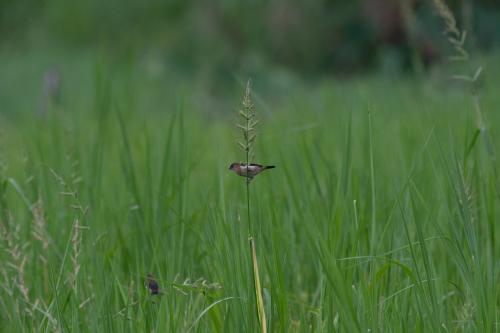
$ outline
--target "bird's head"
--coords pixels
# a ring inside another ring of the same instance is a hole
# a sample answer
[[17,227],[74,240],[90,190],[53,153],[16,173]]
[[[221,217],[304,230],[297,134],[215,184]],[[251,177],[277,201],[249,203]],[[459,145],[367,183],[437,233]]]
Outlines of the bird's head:
[[233,163],[229,166],[229,170],[236,170],[239,164],[237,163]]

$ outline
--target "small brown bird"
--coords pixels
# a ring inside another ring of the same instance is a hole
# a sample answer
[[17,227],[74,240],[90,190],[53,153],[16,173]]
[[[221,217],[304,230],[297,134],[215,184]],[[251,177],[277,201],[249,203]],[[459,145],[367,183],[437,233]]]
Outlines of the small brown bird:
[[244,177],[247,177],[248,181],[252,180],[253,178],[254,177],[263,171],[269,169],[275,168],[276,167],[272,165],[270,166],[265,166],[258,164],[253,163],[249,163],[248,165],[245,163],[232,163],[229,168],[229,170],[232,170],[237,174]]

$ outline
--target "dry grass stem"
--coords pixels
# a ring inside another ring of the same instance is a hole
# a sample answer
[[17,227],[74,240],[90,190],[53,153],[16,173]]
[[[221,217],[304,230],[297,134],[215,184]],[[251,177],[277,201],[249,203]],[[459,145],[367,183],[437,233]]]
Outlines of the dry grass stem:
[[[23,301],[28,306],[31,303],[29,295],[29,289],[25,281],[25,270],[28,258],[27,251],[28,243],[22,244],[20,238],[20,225],[16,224],[9,230],[6,229],[4,225],[0,222],[0,232],[1,238],[4,244],[4,250],[10,259],[5,262],[5,266],[11,270],[11,274],[5,269],[1,270],[4,277],[4,284],[3,289],[10,292],[12,296],[13,292],[16,288],[20,293]],[[33,316],[33,311],[26,305],[24,309],[29,316]]]
[[[48,249],[50,242],[50,238],[48,235],[46,228],[46,221],[44,215],[43,202],[40,197],[36,203],[32,205],[31,210],[33,217],[33,228],[31,232],[33,237],[41,243],[42,248],[44,251]],[[40,254],[42,261],[46,261],[42,254]]]

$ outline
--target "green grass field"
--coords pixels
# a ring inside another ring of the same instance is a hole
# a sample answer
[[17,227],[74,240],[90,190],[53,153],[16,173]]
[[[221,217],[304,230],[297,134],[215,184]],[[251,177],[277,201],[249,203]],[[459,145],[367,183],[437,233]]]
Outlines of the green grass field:
[[[246,78],[231,80],[226,96],[208,99],[201,84],[147,77],[140,66],[128,65],[118,73],[78,58],[60,65],[65,75],[63,102],[42,118],[37,115],[37,91],[44,62],[39,56],[3,57],[4,70],[0,135],[0,231],[0,331],[67,332],[254,332],[259,330],[248,241],[246,189],[244,180],[228,170],[229,163],[245,159],[236,142],[240,134],[235,127]],[[254,101],[260,122],[255,150],[257,162],[278,166],[251,181],[251,208],[268,332],[497,332],[500,313],[500,233],[497,226],[500,212],[499,145],[500,70],[497,57],[485,60],[479,96],[487,130],[478,132],[474,100],[468,90],[444,75],[409,79],[379,75],[355,80],[328,80],[313,84],[268,82],[262,77],[254,77]],[[144,283],[149,272],[156,278],[163,295],[151,295]],[[11,69],[23,67],[21,75]]]

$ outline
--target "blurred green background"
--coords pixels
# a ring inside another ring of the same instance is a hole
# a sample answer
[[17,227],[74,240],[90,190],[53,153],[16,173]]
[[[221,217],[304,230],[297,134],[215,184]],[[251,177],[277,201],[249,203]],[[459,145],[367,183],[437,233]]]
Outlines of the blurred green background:
[[[444,27],[432,7],[431,1],[413,0],[398,1],[394,0],[318,1],[293,0],[253,1],[115,0],[104,1],[29,0],[1,0],[0,5],[0,48],[3,58],[8,54],[24,55],[28,53],[46,57],[53,61],[39,60],[47,66],[65,66],[59,58],[76,57],[75,53],[88,59],[88,52],[107,55],[114,64],[126,62],[143,63],[149,72],[161,76],[168,74],[205,80],[217,93],[226,88],[227,81],[233,83],[235,73],[253,74],[272,70],[312,78],[336,75],[351,75],[373,70],[396,72],[412,72],[428,68],[447,57],[447,45],[442,33]],[[460,26],[468,32],[468,47],[489,52],[500,45],[500,2],[493,0],[455,0],[448,2],[456,14]]]
[[[217,114],[226,113],[237,105],[244,82],[251,76],[262,101],[275,106],[299,89],[312,88],[331,79],[343,80],[371,76],[416,76],[429,78],[434,73],[449,67],[449,57],[453,52],[443,33],[444,27],[430,0],[284,1],[234,1],[126,0],[121,1],[3,0],[0,5],[0,115],[5,118],[46,110],[49,102],[65,109],[89,109],[95,99],[95,84],[98,74],[111,79],[115,90],[131,95],[136,109],[154,111],[175,105],[177,97],[188,95],[198,109]],[[447,2],[456,15],[459,27],[467,31],[466,47],[481,66],[497,61],[500,42],[500,2],[493,0],[456,0]]]
[[[379,65],[386,53],[395,53],[400,66],[407,67],[409,54],[415,53],[425,62],[437,61],[443,54],[440,41],[442,26],[431,6],[431,1],[413,0],[398,1],[394,0],[320,1],[293,0],[251,1],[114,0],[104,1],[25,0],[21,1],[3,0],[0,5],[0,27],[2,35],[2,46],[15,48],[22,43],[56,43],[67,47],[82,48],[100,46],[112,52],[141,55],[148,50],[156,50],[164,59],[186,70],[196,71],[201,66],[210,66],[216,71],[231,71],[258,63],[282,66],[304,74],[360,71]],[[482,49],[490,49],[500,44],[500,2],[493,0],[455,0],[448,1],[464,29],[468,31],[470,41]]]

